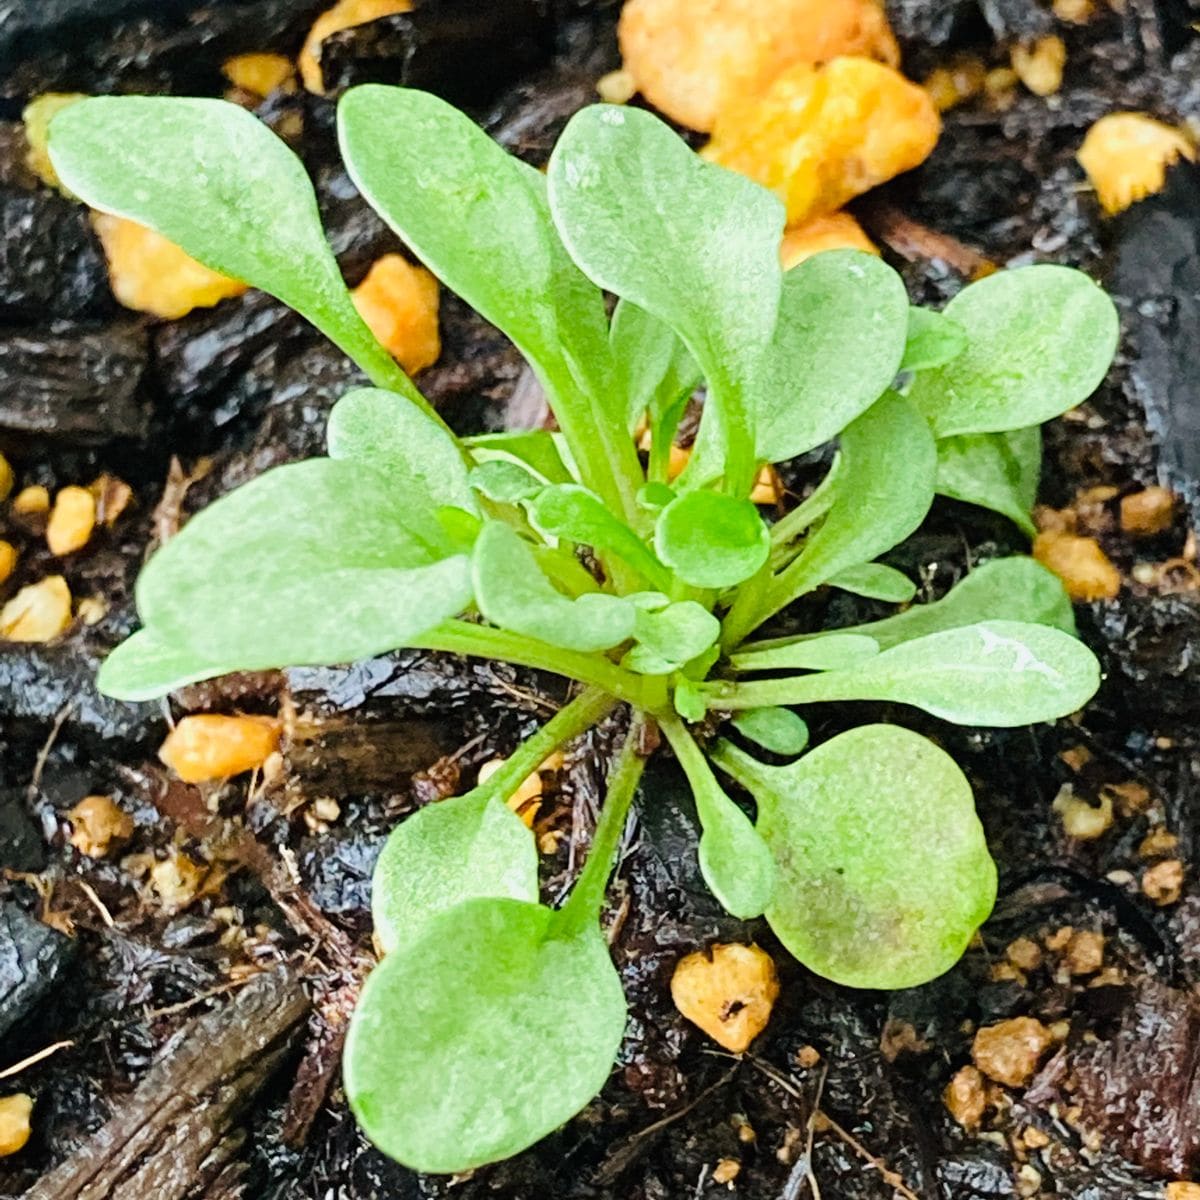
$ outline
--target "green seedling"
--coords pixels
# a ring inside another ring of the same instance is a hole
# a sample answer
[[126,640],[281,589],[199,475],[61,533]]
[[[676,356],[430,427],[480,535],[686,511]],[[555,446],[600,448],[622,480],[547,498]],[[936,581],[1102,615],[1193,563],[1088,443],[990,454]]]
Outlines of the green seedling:
[[[338,663],[408,646],[518,663],[576,680],[580,693],[474,792],[429,806],[397,827],[377,865],[372,902],[383,960],[368,980],[350,1028],[345,1060],[346,1095],[369,1138],[404,1164],[452,1173],[519,1152],[570,1118],[603,1087],[623,1032],[626,1006],[599,925],[605,889],[643,764],[643,726],[658,725],[690,781],[701,826],[699,864],[716,897],[737,917],[765,917],[808,968],[855,987],[910,987],[949,969],[991,908],[996,881],[964,775],[934,743],[898,726],[869,725],[811,745],[807,720],[826,701],[889,701],[959,724],[1011,726],[1060,718],[1085,705],[1098,684],[1097,661],[1078,640],[1062,585],[1027,557],[980,565],[937,602],[916,604],[914,582],[879,560],[920,526],[938,493],[998,510],[1029,531],[1043,422],[1082,402],[1103,379],[1117,344],[1114,306],[1086,276],[1058,267],[1024,267],[970,284],[941,314],[910,307],[899,276],[879,259],[843,250],[820,255],[783,274],[777,261],[783,209],[766,190],[702,160],[650,113],[596,105],[571,120],[544,176],[506,154],[464,115],[424,92],[371,85],[348,90],[338,108],[342,155],[361,192],[423,262],[521,349],[547,392],[558,430],[456,437],[358,320],[321,230],[313,190],[300,161],[253,115],[221,101],[130,97],[84,100],[53,118],[49,150],[63,183],[93,206],[152,226],[203,262],[286,300],[355,359],[373,385],[344,395],[330,414],[327,457],[274,469],[212,505],[148,560],[136,590],[142,628],[106,659],[99,683],[113,697],[144,700],[229,671]],[[623,707],[632,711],[590,854],[564,907],[540,903],[534,838],[504,803],[551,751]],[[833,587],[906,607],[872,624],[765,639],[758,630],[803,595]],[[748,499],[759,468],[838,442],[824,481],[778,520]],[[668,450],[685,407],[701,385],[707,398],[689,465],[671,481]],[[644,423],[653,445],[640,457],[633,432]]]

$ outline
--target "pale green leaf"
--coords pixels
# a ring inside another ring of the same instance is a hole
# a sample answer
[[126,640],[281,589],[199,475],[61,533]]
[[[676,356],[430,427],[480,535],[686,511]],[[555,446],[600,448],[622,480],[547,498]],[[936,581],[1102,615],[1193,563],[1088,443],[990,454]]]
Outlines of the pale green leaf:
[[495,625],[562,648],[586,652],[607,649],[632,636],[636,609],[626,600],[606,594],[590,593],[572,599],[557,591],[541,571],[532,549],[516,532],[499,522],[486,522],[475,545],[472,568],[476,600],[483,615]]
[[[681,410],[700,380],[700,372],[686,347],[669,325],[628,300],[623,299],[618,302],[611,321],[610,341],[615,367],[615,385],[626,398],[628,427],[632,431],[644,414],[648,413],[652,430],[659,430],[670,413]],[[668,440],[672,437],[677,418],[661,431]]]
[[755,506],[748,500],[705,491],[695,491],[680,495],[663,509],[656,524],[655,547],[659,559],[673,570],[684,582],[703,588],[717,588],[735,585],[750,577],[765,563],[770,552],[770,534]]
[[1035,426],[1003,433],[965,434],[938,440],[937,492],[952,498],[991,509],[1009,518],[1031,538],[1037,533],[1030,514],[1036,499],[1041,467],[1042,443],[1040,428]]
[[206,674],[297,665],[347,662],[398,647],[458,612],[471,601],[469,561],[451,549],[435,513],[421,508],[383,473],[355,461],[318,459],[274,469],[203,510],[150,559],[137,584],[138,609],[158,648],[170,647],[175,674],[189,661]]
[[872,700],[909,704],[960,725],[1011,727],[1062,718],[1080,709],[1099,688],[1099,666],[1092,652],[1076,638],[1048,626],[1006,621],[990,621],[947,630],[900,643],[863,662],[841,670],[733,685],[710,685],[713,708],[748,708],[774,704],[796,705],[827,701]]
[[433,919],[416,942],[384,959],[368,978],[350,1025],[344,1060],[345,1090],[353,1112],[367,1137],[386,1154],[416,1171],[455,1174],[514,1155],[561,1126],[599,1092],[608,1077],[623,1034],[627,1014],[621,984],[597,925],[569,934],[551,910],[515,899],[471,899]]
[[244,108],[221,100],[172,97],[93,97],[61,111],[50,124],[49,151],[57,173],[68,187],[95,208],[132,219],[159,232],[205,265],[276,296],[316,325],[366,370],[375,382],[401,392],[432,412],[385,350],[375,340],[354,307],[322,229],[314,190],[302,162],[269,128]]
[[874,638],[861,634],[833,631],[822,636],[798,639],[784,639],[763,643],[758,647],[749,645],[729,658],[731,665],[741,672],[785,669],[796,670],[839,670],[856,665],[875,656],[880,651],[880,645]]
[[400,395],[382,389],[366,388],[350,390],[336,403],[329,416],[326,436],[330,458],[359,461],[388,473],[394,486],[412,497],[414,503],[455,506],[474,513],[477,507],[467,479],[467,466],[463,451],[443,424],[430,418],[425,412]]
[[912,600],[916,593],[916,585],[901,572],[882,563],[866,563],[841,570],[828,581],[830,585],[863,597],[893,603],[906,603]]
[[777,577],[768,599],[768,610],[759,614],[760,620],[836,576],[841,571],[868,561],[897,545],[920,525],[933,500],[937,450],[927,425],[909,401],[891,391],[847,427],[841,438],[841,458],[833,486],[835,499],[825,519],[808,538],[800,555]]
[[809,732],[806,722],[790,709],[778,707],[767,707],[738,712],[732,719],[733,726],[741,734],[763,748],[776,754],[792,756],[800,754],[808,744]]
[[1038,265],[998,272],[971,284],[948,304],[944,313],[964,329],[968,342],[966,350],[940,367],[918,372],[909,393],[939,438],[965,433],[1002,432],[1040,424],[1085,401],[1103,380],[1114,357],[1119,333],[1117,311],[1107,294],[1083,273],[1058,265]]
[[575,483],[574,477],[565,464],[557,440],[561,435],[541,430],[529,430],[476,435],[462,439],[477,462],[506,461],[522,464],[545,482],[554,483]]
[[415,944],[433,918],[468,899],[495,897],[537,902],[538,896],[538,856],[532,833],[494,790],[484,787],[466,795],[431,803],[403,821],[390,836],[376,864],[372,884],[372,912],[376,937],[385,955]]
[[811,650],[823,642],[841,643],[842,639],[863,635],[872,639],[883,649],[940,631],[992,620],[1010,620],[1050,626],[1072,635],[1075,631],[1073,608],[1058,577],[1027,556],[1016,556],[987,562],[969,573],[939,601],[914,606],[902,613],[876,621],[837,630],[746,644],[732,661],[764,661],[764,654],[779,655],[770,662],[780,667],[804,668],[812,666]]
[[755,382],[754,407],[757,419],[757,452],[760,459],[776,463],[800,455],[831,439],[872,405],[893,382],[904,351],[909,308],[904,284],[897,273],[875,256],[852,250],[821,252],[784,274],[777,324]]
[[956,322],[944,314],[913,305],[909,310],[907,339],[900,368],[904,371],[913,371],[942,366],[959,356],[967,347],[967,336],[965,330]]
[[774,854],[779,879],[766,916],[777,938],[808,968],[847,987],[895,989],[919,985],[947,971],[959,958],[995,903],[996,873],[966,778],[951,758],[929,740],[894,725],[868,725],[840,734],[786,767],[770,768],[726,746],[717,760],[753,793],[759,807],[758,829]]
[[611,512],[596,495],[579,485],[567,484],[549,487],[540,492],[530,505],[530,513],[535,525],[544,533],[573,542],[589,546],[601,554],[611,552],[639,573],[647,582],[656,587],[669,589],[673,582],[670,574],[633,530]]
[[678,669],[701,654],[715,643],[720,633],[720,624],[708,610],[694,601],[682,601],[653,608],[639,604],[634,633],[638,643],[624,656],[623,665],[644,674],[666,674]]
[[569,252],[594,281],[659,318],[680,335],[709,384],[706,420],[716,420],[734,480],[748,484],[753,472],[754,439],[749,384],[775,327],[781,282],[778,248],[783,226],[783,207],[769,192],[745,178],[703,161],[667,125],[646,111],[598,104],[575,114],[559,141],[549,163],[549,195],[555,221]]

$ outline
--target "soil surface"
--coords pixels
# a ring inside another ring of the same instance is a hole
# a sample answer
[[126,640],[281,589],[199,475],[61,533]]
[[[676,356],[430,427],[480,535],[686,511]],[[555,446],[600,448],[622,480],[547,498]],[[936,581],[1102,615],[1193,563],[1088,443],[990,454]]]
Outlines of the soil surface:
[[[1003,67],[1013,40],[1057,31],[1069,49],[1063,89],[1046,99],[1015,88],[1005,105],[980,97],[954,109],[929,163],[855,206],[921,302],[948,298],[981,263],[1068,262],[1106,279],[1123,310],[1123,354],[1098,396],[1048,430],[1043,503],[1073,509],[1124,573],[1119,599],[1078,608],[1081,631],[1107,671],[1102,693],[1078,720],[1012,731],[966,731],[873,705],[816,713],[817,739],[861,718],[896,720],[938,738],[969,772],[1001,876],[1000,902],[977,943],[953,972],[924,987],[892,994],[847,991],[805,973],[761,924],[725,917],[697,877],[695,816],[674,764],[660,756],[648,773],[610,898],[609,933],[632,1007],[627,1036],[608,1087],[574,1122],[521,1157],[455,1180],[417,1176],[387,1161],[360,1138],[338,1088],[338,1040],[369,957],[368,876],[387,831],[413,808],[470,783],[480,763],[507,752],[565,698],[559,679],[430,654],[398,653],[353,666],[236,678],[188,689],[166,705],[122,705],[98,696],[92,678],[103,653],[135,625],[130,586],[150,544],[195,509],[269,466],[319,452],[329,405],[359,375],[341,354],[271,298],[253,292],[168,324],[138,317],[111,300],[100,249],[81,210],[27,174],[19,115],[41,91],[223,93],[220,63],[234,52],[297,49],[322,3],[48,0],[0,6],[0,441],[22,484],[87,483],[106,470],[134,486],[135,504],[64,567],[74,597],[101,597],[107,615],[50,645],[0,645],[0,1070],[61,1042],[69,1043],[0,1083],[35,1098],[33,1140],[0,1164],[0,1195],[364,1200],[379,1198],[687,1200],[727,1194],[728,1159],[743,1200],[967,1200],[1025,1195],[1114,1200],[1163,1196],[1165,1181],[1200,1178],[1200,755],[1200,599],[1189,527],[1200,509],[1200,185],[1190,166],[1174,168],[1166,192],[1106,221],[1072,158],[1090,122],[1117,108],[1200,122],[1200,11],[1185,0],[1134,0],[1069,26],[1033,0],[896,0],[889,6],[913,78],[960,52]],[[505,146],[540,164],[570,113],[595,99],[595,81],[617,63],[611,4],[428,0],[415,12],[336,35],[323,62],[332,93],[361,80],[418,83],[467,106]],[[784,987],[768,1028],[745,1057],[729,1057],[674,1011],[667,981],[682,954],[730,938],[757,942],[774,955]],[[534,425],[544,414],[513,347],[443,292],[443,356],[417,382],[457,429]],[[154,757],[170,719],[190,710],[286,713],[290,730],[281,771],[210,788],[174,781]],[[331,239],[351,284],[396,241],[356,196],[335,154],[331,102],[302,94],[269,98],[259,113],[294,142],[316,179]],[[947,1082],[970,1061],[974,1030],[1015,1017],[1036,1018],[1055,1038],[1027,1087],[989,1086],[981,1128],[965,1131],[942,1103]],[[940,502],[922,531],[890,557],[935,598],[979,560],[1027,549],[1014,527],[981,511]],[[612,730],[602,730],[573,754],[538,814],[547,897],[565,892],[590,833]],[[70,846],[67,810],[92,793],[113,795],[136,823],[125,853],[93,861]],[[1120,497],[1161,479],[1186,497],[1171,529],[1133,542],[1116,521]],[[89,1184],[59,1167],[114,1114],[144,1140]],[[151,862],[183,856],[202,880],[198,896],[173,913],[146,883]],[[37,530],[2,516],[0,534],[22,549],[6,592],[56,569]],[[1060,809],[1069,798],[1114,810],[1111,827],[1091,841],[1068,837]],[[849,624],[880,607],[844,596],[820,598],[787,622]],[[1081,962],[1082,943],[1069,930],[1103,933],[1102,961]],[[814,464],[796,463],[784,475],[797,492],[813,480]],[[148,1116],[175,1103],[186,1138]],[[163,1164],[198,1146],[182,1181]]]

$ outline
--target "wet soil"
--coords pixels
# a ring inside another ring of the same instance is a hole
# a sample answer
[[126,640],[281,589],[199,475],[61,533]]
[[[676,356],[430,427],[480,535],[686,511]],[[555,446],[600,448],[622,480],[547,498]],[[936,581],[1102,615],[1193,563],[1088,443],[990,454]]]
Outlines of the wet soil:
[[[191,688],[167,705],[119,705],[97,695],[92,681],[99,658],[134,625],[130,586],[150,543],[202,504],[272,465],[318,452],[327,409],[358,373],[336,350],[269,298],[253,293],[167,324],[119,311],[109,295],[98,245],[80,211],[27,175],[18,121],[23,102],[43,90],[222,92],[220,62],[237,51],[297,50],[320,3],[58,0],[0,7],[0,444],[24,483],[77,484],[108,470],[134,486],[136,504],[64,567],[75,597],[100,596],[108,613],[50,646],[0,646],[0,1070],[60,1041],[71,1043],[0,1084],[35,1097],[33,1141],[0,1165],[0,1195],[16,1197],[42,1182],[115,1112],[128,1113],[169,1037],[240,1037],[234,997],[282,963],[300,973],[313,1006],[306,1030],[248,1084],[228,1162],[169,1195],[292,1200],[393,1198],[683,1200],[728,1192],[712,1175],[722,1158],[739,1164],[734,1190],[747,1200],[966,1200],[1024,1195],[1109,1200],[1162,1196],[1164,1182],[1200,1174],[1200,885],[1198,881],[1200,601],[1187,531],[1200,511],[1200,181],[1189,167],[1175,168],[1167,192],[1104,221],[1072,157],[1089,123],[1117,107],[1200,122],[1200,12],[1183,0],[1133,0],[1072,27],[1032,0],[894,0],[890,7],[913,76],[962,51],[1003,66],[1011,40],[1055,30],[1069,47],[1063,90],[1046,100],[1017,89],[1003,109],[979,98],[952,111],[931,161],[858,206],[920,301],[947,298],[981,262],[1067,261],[1105,277],[1123,310],[1123,355],[1098,396],[1048,430],[1043,502],[1075,506],[1126,576],[1119,599],[1079,608],[1080,629],[1106,666],[1103,691],[1079,720],[1015,731],[964,731],[874,705],[819,713],[818,739],[865,715],[918,727],[951,749],[970,775],[1002,878],[998,908],[959,967],[925,987],[887,995],[836,988],[792,963],[762,923],[728,919],[703,888],[695,866],[696,818],[672,763],[657,759],[646,779],[606,916],[632,1011],[619,1062],[603,1094],[566,1128],[519,1158],[456,1180],[419,1177],[385,1160],[359,1137],[336,1085],[339,1036],[370,951],[368,876],[386,831],[414,807],[469,784],[481,762],[506,752],[564,699],[562,682],[533,672],[405,652],[346,667],[242,678]],[[611,4],[427,0],[416,12],[339,35],[328,53],[335,88],[366,80],[418,82],[468,105],[502,143],[537,164],[616,58]],[[728,938],[754,939],[775,955],[784,988],[768,1029],[743,1058],[728,1057],[674,1012],[666,984],[680,955]],[[514,349],[451,296],[443,296],[443,357],[418,382],[461,430],[526,425],[541,417]],[[199,788],[170,780],[154,756],[171,717],[192,709],[286,712],[291,728],[282,769],[272,777]],[[259,110],[298,147],[315,176],[332,241],[351,282],[396,242],[358,198],[336,159],[328,100],[270,97]],[[1014,1016],[1038,1017],[1060,1037],[1028,1089],[993,1089],[981,1131],[960,1129],[940,1099],[950,1077],[969,1060],[973,1029]],[[945,502],[893,560],[938,596],[971,564],[1024,546],[1001,519]],[[610,735],[603,729],[575,751],[537,820],[558,846],[542,858],[548,897],[565,891],[589,835]],[[110,793],[136,821],[125,855],[94,862],[70,847],[65,813],[85,794]],[[1120,496],[1161,479],[1185,497],[1171,529],[1149,541],[1131,542],[1115,521]],[[148,863],[175,853],[209,872],[201,895],[172,913],[145,885]],[[1065,786],[1085,802],[1114,802],[1114,825],[1096,841],[1070,839],[1052,803]],[[36,530],[5,518],[0,533],[23,549],[13,589],[52,568]],[[845,624],[871,614],[868,602],[823,596],[787,621]],[[1104,971],[1072,974],[1064,928],[1104,933]],[[112,1196],[167,1195],[152,1159],[134,1159]],[[1142,879],[1161,860],[1182,864],[1179,898],[1145,895]],[[1036,968],[1005,969],[1005,949],[1018,937],[1049,945]],[[157,1069],[156,1086],[186,1089],[188,1079]],[[799,489],[813,470],[799,462],[784,474]],[[1135,564],[1173,564],[1136,583]]]

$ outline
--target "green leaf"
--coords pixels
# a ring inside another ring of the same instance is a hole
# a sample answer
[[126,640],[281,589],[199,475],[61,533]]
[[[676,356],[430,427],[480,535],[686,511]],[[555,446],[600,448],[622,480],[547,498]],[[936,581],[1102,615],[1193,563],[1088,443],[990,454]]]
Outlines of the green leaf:
[[512,503],[534,497],[546,487],[545,481],[540,480],[522,465],[508,459],[493,459],[482,463],[469,472],[469,482],[471,487],[488,498],[501,503]]
[[643,576],[646,581],[656,587],[668,589],[674,584],[671,575],[632,529],[611,513],[597,496],[579,485],[565,484],[546,488],[531,503],[530,510],[534,523],[543,533],[577,543],[590,546],[599,553],[611,552]]
[[909,401],[891,391],[847,427],[841,439],[841,458],[834,484],[834,503],[822,523],[808,538],[800,555],[778,576],[769,593],[767,611],[758,613],[759,621],[842,572],[874,558],[898,544],[919,526],[932,502],[936,469],[936,447],[927,425]]
[[627,431],[623,401],[613,387],[608,322],[601,293],[576,266],[563,247],[551,220],[542,173],[508,154],[465,115],[434,95],[416,90],[369,84],[347,90],[338,106],[339,142],[350,176],[367,201],[444,283],[511,338],[537,371],[556,416],[589,485],[619,511],[624,493],[641,474]]
[[[509,154],[462,112],[435,96],[419,90],[368,84],[348,89],[338,105],[339,142],[349,173],[364,197],[433,272],[483,316],[510,337],[529,360],[550,376],[585,372],[608,363],[608,325],[600,291],[584,277],[563,248],[550,218],[543,175]],[[380,136],[380,129],[393,130],[393,136]]]
[[677,681],[672,694],[673,707],[680,717],[689,722],[698,722],[704,719],[707,714],[707,704],[704,694],[697,683],[686,677],[681,677]]
[[907,339],[900,367],[901,371],[914,371],[943,366],[964,353],[968,343],[966,332],[959,324],[944,314],[920,307],[914,306],[909,309]]
[[475,435],[462,440],[477,462],[508,461],[523,465],[543,480],[550,483],[568,483],[576,481],[565,465],[556,439],[561,436],[544,430],[532,430]]
[[843,569],[829,580],[830,585],[863,597],[894,603],[906,603],[912,600],[916,593],[916,586],[901,572],[882,563],[867,563]]
[[731,665],[742,672],[783,669],[800,670],[839,670],[854,666],[877,655],[881,646],[874,638],[860,634],[835,631],[822,636],[799,639],[781,639],[776,642],[761,643],[761,649],[749,645],[729,658]]
[[663,509],[656,524],[655,546],[659,559],[673,570],[685,583],[704,588],[717,588],[735,585],[750,577],[765,563],[770,552],[770,534],[758,511],[749,500],[705,491],[694,491],[679,496]]
[[765,749],[774,753],[791,756],[800,754],[808,744],[809,732],[806,722],[790,709],[778,707],[767,707],[743,711],[733,716],[732,723],[738,732]]
[[242,669],[241,656],[223,657],[201,655],[181,643],[162,638],[149,629],[141,629],[113,649],[101,665],[97,678],[97,687],[104,694],[120,700],[133,702],[155,699],[189,684]]
[[[347,662],[398,647],[462,610],[471,601],[469,561],[461,555],[448,555],[448,543],[434,512],[418,507],[412,494],[379,471],[358,462],[318,459],[274,469],[203,510],[151,558],[136,585],[139,614],[153,636],[138,645],[153,652],[150,663],[122,655],[103,677],[103,686],[165,692],[184,674],[199,678],[232,671]],[[152,661],[164,671],[158,686],[153,683]]]
[[484,787],[465,795],[429,804],[397,826],[389,838],[375,868],[372,886],[372,909],[376,938],[386,955],[414,944],[435,917],[468,899],[492,897],[538,902],[538,854],[531,832],[494,790]]
[[883,649],[934,633],[984,621],[1007,620],[1046,625],[1074,635],[1075,627],[1073,608],[1060,579],[1029,557],[1016,556],[991,561],[974,569],[939,601],[912,607],[906,611],[881,620],[832,631],[746,644],[731,661],[736,665],[751,661],[779,667],[802,668],[812,666],[808,648],[860,635],[870,637]]
[[363,367],[374,381],[397,391],[432,413],[405,375],[373,337],[357,313],[323,233],[314,190],[302,163],[266,125],[240,106],[220,100],[171,97],[120,96],[90,98],[61,111],[50,124],[49,149],[55,168],[66,185],[93,207],[132,219],[157,231],[205,265],[272,294],[306,317]]
[[653,609],[639,607],[634,630],[638,643],[624,656],[623,665],[632,670],[647,674],[666,674],[679,669],[714,644],[720,633],[720,623],[706,608],[693,601],[681,601]]
[[[618,303],[613,314],[610,330],[610,341],[616,372],[615,384],[626,398],[628,427],[632,431],[644,413],[649,413],[651,429],[655,431],[665,417],[673,408],[681,410],[700,380],[700,372],[686,347],[670,326],[630,301],[622,299]],[[674,436],[673,424],[666,437]]]
[[345,1050],[344,1077],[348,1100],[364,1132],[382,1151],[412,1169],[432,1173],[455,1173],[514,1155],[559,1127],[599,1092],[607,1078],[623,1034],[627,1012],[620,982],[597,924],[570,934],[550,909],[516,900],[472,899],[433,919],[417,942],[385,958],[368,979],[351,1022]]
[[1036,535],[1036,528],[1031,518],[1031,512],[1036,499],[1041,467],[1042,443],[1040,428],[1036,426],[1004,433],[966,434],[942,439],[937,443],[938,457],[937,491],[942,495],[991,509],[1011,519],[1031,538]]
[[705,882],[724,909],[737,918],[747,920],[762,915],[775,889],[776,868],[769,848],[748,818],[725,793],[714,785],[714,790],[696,794],[697,806],[703,828],[699,846],[699,863]]
[[710,388],[706,419],[717,422],[735,492],[748,488],[754,472],[754,435],[749,387],[759,359],[775,328],[781,282],[778,248],[784,221],[783,207],[769,192],[743,177],[701,160],[669,127],[646,111],[598,104],[574,115],[551,156],[548,176],[550,201],[556,224],[571,255],[596,283],[641,307],[677,331],[698,364]]
[[472,564],[476,600],[483,615],[495,625],[562,648],[587,652],[608,649],[633,636],[635,608],[626,601],[612,595],[593,593],[571,599],[556,591],[540,570],[532,549],[516,532],[498,521],[487,522],[477,539]]
[[756,378],[754,405],[757,418],[757,450],[758,458],[775,463],[800,455],[831,439],[873,404],[894,381],[904,352],[909,307],[904,284],[897,273],[876,257],[854,250],[821,252],[784,274],[777,326]]
[[925,738],[892,725],[868,725],[840,734],[784,768],[767,767],[726,746],[717,760],[754,794],[759,808],[758,828],[773,852],[778,871],[777,887],[765,914],[774,932],[795,957],[814,972],[849,987],[894,989],[915,986],[941,975],[957,961],[995,903],[996,873],[966,778],[947,754]]
[[848,700],[882,700],[913,705],[945,720],[964,725],[1012,727],[1065,717],[1081,708],[1097,690],[1100,681],[1099,666],[1092,652],[1074,637],[1046,626],[999,620],[955,628],[900,643],[859,664],[841,670],[737,685],[711,685],[712,707],[738,708]]
[[1000,432],[1038,425],[1085,401],[1104,379],[1116,350],[1119,332],[1117,312],[1107,293],[1079,271],[1056,265],[1036,265],[996,273],[971,284],[949,303],[944,312],[966,331],[967,349],[943,366],[917,373],[909,394],[940,438],[967,433]]
[[462,449],[444,425],[398,394],[381,389],[362,388],[347,392],[334,406],[328,420],[327,441],[330,458],[361,462],[389,474],[394,486],[412,496],[413,503],[428,504],[432,497],[440,504],[477,512],[477,506],[468,482],[466,461]]

